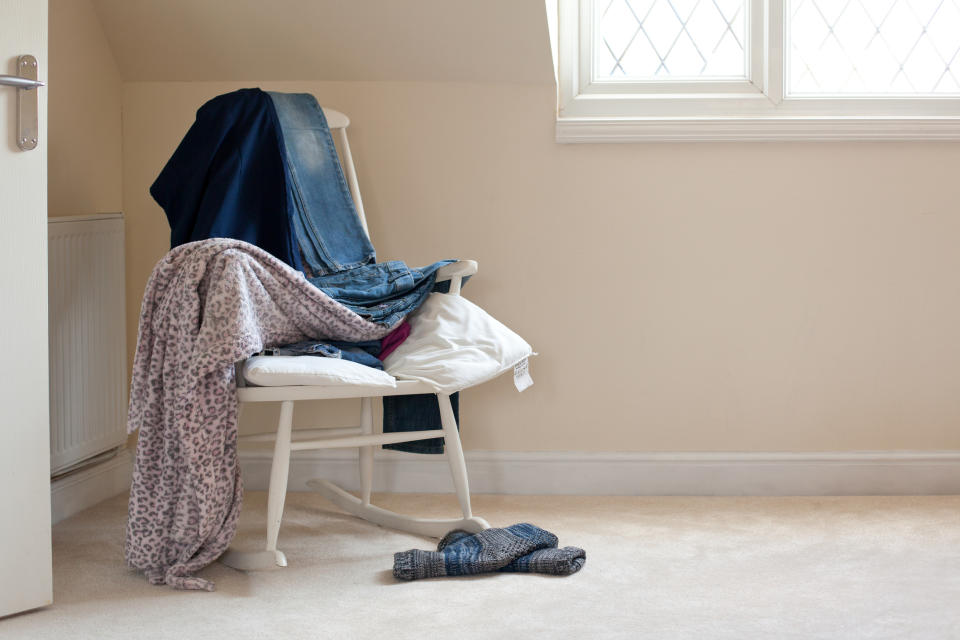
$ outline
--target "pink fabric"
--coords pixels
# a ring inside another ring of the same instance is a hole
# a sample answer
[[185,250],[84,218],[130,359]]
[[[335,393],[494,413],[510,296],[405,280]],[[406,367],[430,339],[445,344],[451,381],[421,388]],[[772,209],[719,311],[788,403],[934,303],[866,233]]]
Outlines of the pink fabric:
[[129,565],[143,571],[152,584],[167,584],[176,588],[213,590],[212,582],[192,575],[221,556],[234,536],[243,491],[237,461],[237,405],[234,363],[268,346],[313,339],[360,341],[381,339],[390,330],[361,318],[314,287],[301,274],[259,248],[237,240],[213,239],[178,246],[158,262],[148,282],[143,299],[130,395],[128,431],[140,430],[130,495],[125,553]]
[[383,360],[406,340],[410,336],[411,330],[410,324],[404,319],[396,328],[384,337],[381,343],[381,351],[378,357],[381,361]]

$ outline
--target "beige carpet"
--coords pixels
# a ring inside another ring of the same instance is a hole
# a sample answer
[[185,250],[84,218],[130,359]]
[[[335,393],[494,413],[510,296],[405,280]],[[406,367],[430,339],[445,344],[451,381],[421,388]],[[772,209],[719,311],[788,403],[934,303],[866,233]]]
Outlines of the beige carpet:
[[[0,639],[119,638],[363,638],[415,640],[523,637],[546,638],[923,638],[960,638],[960,497],[772,498],[677,498],[477,496],[474,509],[497,527],[527,520],[559,534],[560,544],[585,547],[588,560],[582,572],[565,578],[513,574],[397,583],[390,574],[393,551],[431,547],[428,540],[375,527],[338,512],[316,494],[290,494],[280,541],[291,563],[287,569],[246,574],[215,564],[202,574],[218,583],[216,593],[180,592],[149,585],[121,562],[126,498],[117,497],[57,525],[54,532],[55,605],[0,621]],[[454,502],[448,496],[380,495],[380,504],[430,515],[455,514]],[[247,494],[237,545],[254,549],[261,539],[265,507],[264,493]]]

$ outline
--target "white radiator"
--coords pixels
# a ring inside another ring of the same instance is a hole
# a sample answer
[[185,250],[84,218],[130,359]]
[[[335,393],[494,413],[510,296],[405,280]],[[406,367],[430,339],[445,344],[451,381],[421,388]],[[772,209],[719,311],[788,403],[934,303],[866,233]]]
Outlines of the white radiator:
[[124,230],[122,213],[91,216],[50,218],[48,226],[49,242],[49,346],[50,380],[51,471],[55,475],[124,444],[127,388],[126,358]]

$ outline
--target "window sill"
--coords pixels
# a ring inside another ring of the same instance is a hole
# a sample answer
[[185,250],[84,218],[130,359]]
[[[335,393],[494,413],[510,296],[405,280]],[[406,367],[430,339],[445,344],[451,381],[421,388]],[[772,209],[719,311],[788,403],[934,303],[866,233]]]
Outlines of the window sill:
[[556,124],[556,142],[561,143],[604,143],[706,141],[960,141],[960,117],[833,117],[797,116],[793,117],[654,118],[558,118]]

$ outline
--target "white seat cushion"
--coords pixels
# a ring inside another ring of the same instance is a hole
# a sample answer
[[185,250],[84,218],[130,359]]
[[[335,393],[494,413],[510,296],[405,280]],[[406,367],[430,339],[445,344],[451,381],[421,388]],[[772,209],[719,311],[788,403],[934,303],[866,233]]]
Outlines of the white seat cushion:
[[440,392],[452,393],[489,380],[510,369],[533,353],[530,345],[519,336],[476,305],[461,296],[437,293],[432,293],[420,308],[408,317],[412,329],[409,338],[384,360],[385,371],[399,379],[423,381]]
[[328,386],[361,385],[371,387],[396,388],[396,379],[386,372],[343,359],[307,355],[305,356],[253,356],[245,361],[243,367],[243,376],[248,383],[259,386]]

